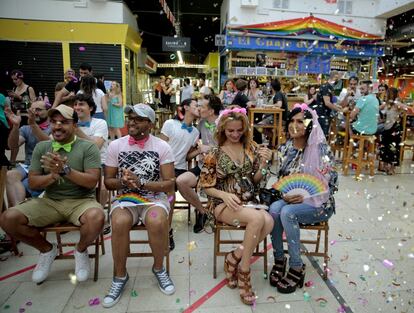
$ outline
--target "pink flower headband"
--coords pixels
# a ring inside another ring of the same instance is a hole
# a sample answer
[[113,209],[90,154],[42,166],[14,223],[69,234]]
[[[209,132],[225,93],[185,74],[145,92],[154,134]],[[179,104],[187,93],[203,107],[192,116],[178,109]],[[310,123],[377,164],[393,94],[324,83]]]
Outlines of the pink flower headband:
[[224,116],[228,115],[232,113],[240,113],[244,115],[247,115],[247,112],[245,108],[238,108],[237,107],[230,109],[226,109],[220,112],[220,114],[216,122],[218,125],[218,121]]
[[306,103],[298,103],[294,104],[294,105],[292,110],[298,108],[300,108],[302,112],[306,110],[310,111],[310,109]]

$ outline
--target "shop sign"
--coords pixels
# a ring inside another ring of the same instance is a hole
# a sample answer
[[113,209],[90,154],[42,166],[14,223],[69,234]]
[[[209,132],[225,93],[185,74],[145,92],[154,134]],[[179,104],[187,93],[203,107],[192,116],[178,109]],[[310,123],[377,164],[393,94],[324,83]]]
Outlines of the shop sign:
[[225,46],[226,44],[226,36],[224,35],[216,34],[215,37],[215,46]]
[[191,39],[188,37],[164,37],[163,35],[162,40],[162,49],[164,52],[167,51],[177,51],[179,50],[183,52],[190,52],[191,50]]
[[298,58],[298,71],[300,74],[302,73],[325,74],[329,74],[330,72],[330,56],[310,55],[303,55]]
[[323,54],[332,56],[332,55],[355,56],[362,58],[367,57],[381,56],[385,53],[383,47],[364,45],[338,45],[334,42],[326,41],[293,39],[277,38],[268,38],[248,36],[243,36],[227,35],[226,48],[236,50],[257,50],[261,51],[263,50],[278,51],[297,52]]

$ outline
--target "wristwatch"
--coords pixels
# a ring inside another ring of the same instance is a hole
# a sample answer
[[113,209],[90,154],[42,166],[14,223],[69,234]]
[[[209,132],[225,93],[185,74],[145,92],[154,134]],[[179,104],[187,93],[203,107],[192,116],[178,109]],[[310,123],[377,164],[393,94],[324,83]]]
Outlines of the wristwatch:
[[262,168],[261,171],[262,176],[266,176],[267,172],[267,169],[266,168]]
[[69,175],[71,172],[71,167],[67,164],[65,164],[62,169],[64,170],[58,174],[63,177],[64,176]]

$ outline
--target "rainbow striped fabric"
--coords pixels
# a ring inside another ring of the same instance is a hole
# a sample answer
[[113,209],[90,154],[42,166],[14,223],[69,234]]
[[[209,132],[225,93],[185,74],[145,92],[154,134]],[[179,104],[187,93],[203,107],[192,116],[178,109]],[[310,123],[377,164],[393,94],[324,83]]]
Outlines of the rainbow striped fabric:
[[237,30],[249,33],[256,34],[287,36],[297,36],[303,34],[311,34],[326,38],[349,41],[374,41],[381,40],[381,37],[338,24],[313,16],[308,16],[308,17],[286,20],[266,23],[237,26],[228,26],[228,30]]

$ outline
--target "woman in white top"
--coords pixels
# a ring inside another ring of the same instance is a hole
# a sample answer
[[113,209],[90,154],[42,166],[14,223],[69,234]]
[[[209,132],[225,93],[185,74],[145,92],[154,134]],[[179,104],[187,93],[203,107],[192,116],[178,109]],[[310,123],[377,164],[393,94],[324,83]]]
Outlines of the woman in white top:
[[262,96],[262,92],[259,87],[259,84],[257,80],[253,78],[252,77],[249,81],[248,86],[248,99],[255,104],[257,103],[258,98]]
[[92,96],[97,108],[96,107],[96,112],[93,117],[103,119],[105,119],[105,115],[107,110],[107,100],[103,91],[97,88],[96,84],[96,80],[93,76],[89,75],[85,75],[87,76],[82,77],[81,82],[80,89],[78,92],[79,95],[80,93]]

